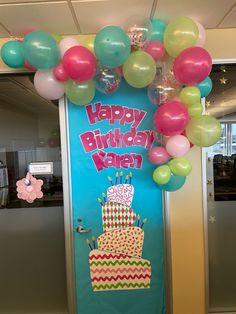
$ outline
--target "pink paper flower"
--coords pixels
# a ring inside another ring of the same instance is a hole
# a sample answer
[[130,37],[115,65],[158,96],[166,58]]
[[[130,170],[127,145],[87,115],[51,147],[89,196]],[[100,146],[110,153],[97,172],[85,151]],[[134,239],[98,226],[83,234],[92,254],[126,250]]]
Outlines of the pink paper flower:
[[20,199],[22,199],[28,202],[29,203],[33,203],[36,198],[42,198],[43,196],[43,194],[41,190],[43,183],[43,181],[39,179],[34,178],[32,174],[28,172],[25,178],[21,178],[23,179],[17,181],[16,183],[17,189],[16,189],[18,193],[17,196]]

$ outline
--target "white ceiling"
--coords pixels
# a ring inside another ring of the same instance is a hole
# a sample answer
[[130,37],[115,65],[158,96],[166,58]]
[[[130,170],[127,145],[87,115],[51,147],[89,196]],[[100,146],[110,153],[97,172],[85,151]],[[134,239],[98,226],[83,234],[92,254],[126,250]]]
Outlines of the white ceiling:
[[23,36],[25,32],[35,29],[48,31],[64,35],[73,34],[85,34],[97,32],[100,27],[110,24],[120,25],[124,28],[129,19],[134,16],[153,17],[161,18],[168,21],[178,16],[184,15],[194,18],[204,25],[205,28],[223,28],[236,27],[236,0],[136,0],[57,0],[53,1],[41,0],[0,0],[0,37],[16,36],[18,37]]

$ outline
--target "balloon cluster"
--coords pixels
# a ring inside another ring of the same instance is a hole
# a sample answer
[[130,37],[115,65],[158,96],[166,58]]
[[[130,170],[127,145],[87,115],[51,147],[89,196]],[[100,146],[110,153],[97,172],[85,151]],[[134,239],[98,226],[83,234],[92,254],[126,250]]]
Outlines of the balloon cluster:
[[[65,94],[74,105],[86,105],[94,98],[96,89],[105,94],[111,94],[118,89],[123,75],[128,84],[136,88],[147,88],[147,93],[151,102],[158,107],[154,117],[155,130],[162,136],[160,147],[154,147],[149,153],[149,160],[158,166],[153,175],[154,180],[160,188],[168,191],[175,190],[183,185],[186,177],[191,171],[191,164],[183,157],[193,144],[200,146],[211,146],[219,139],[221,132],[220,125],[215,118],[201,114],[203,110],[200,100],[211,92],[212,82],[208,76],[211,70],[212,62],[209,53],[202,47],[205,39],[205,32],[203,26],[187,17],[180,17],[167,24],[159,19],[148,20],[141,18],[131,21],[127,27],[126,31],[116,26],[107,26],[103,28],[93,37],[87,37],[82,44],[75,39],[68,37],[62,38],[56,35],[40,31],[34,31],[27,34],[23,40],[12,40],[4,44],[1,49],[1,57],[8,66],[15,68],[25,67],[36,71],[34,78],[34,84],[38,94],[49,100],[55,100],[60,98]],[[169,62],[165,60],[172,60],[170,68],[165,72],[158,67],[159,62],[164,64]]]

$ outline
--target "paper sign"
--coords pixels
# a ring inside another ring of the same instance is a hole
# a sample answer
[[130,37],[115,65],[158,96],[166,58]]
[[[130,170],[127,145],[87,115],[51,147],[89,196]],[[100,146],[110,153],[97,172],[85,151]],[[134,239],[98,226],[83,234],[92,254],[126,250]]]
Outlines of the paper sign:
[[40,162],[36,163],[30,163],[29,165],[29,169],[28,169],[31,174],[40,175],[48,175],[53,174],[53,162]]

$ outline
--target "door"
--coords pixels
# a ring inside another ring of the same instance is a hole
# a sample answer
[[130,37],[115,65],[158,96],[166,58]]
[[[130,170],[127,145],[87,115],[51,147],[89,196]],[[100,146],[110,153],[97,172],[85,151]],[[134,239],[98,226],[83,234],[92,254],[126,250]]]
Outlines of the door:
[[93,314],[97,313],[110,314],[139,314],[143,313],[154,314],[166,314],[165,299],[165,284],[163,230],[163,214],[162,193],[152,181],[153,166],[148,162],[147,153],[154,142],[153,123],[153,115],[156,108],[148,100],[145,90],[132,88],[123,83],[119,91],[115,94],[107,96],[98,93],[92,104],[81,107],[68,103],[68,117],[70,142],[72,197],[76,283],[77,314]]

